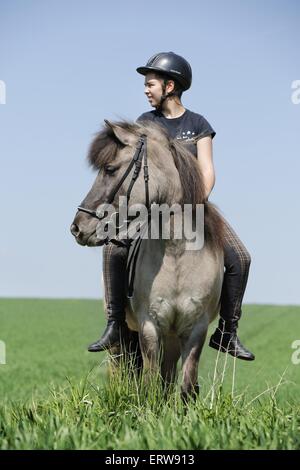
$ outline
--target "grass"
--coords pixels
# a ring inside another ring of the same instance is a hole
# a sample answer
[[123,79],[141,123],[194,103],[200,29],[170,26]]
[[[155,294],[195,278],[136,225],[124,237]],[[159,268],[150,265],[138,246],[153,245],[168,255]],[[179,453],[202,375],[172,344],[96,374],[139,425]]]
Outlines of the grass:
[[212,449],[300,449],[300,401],[298,397],[300,382],[300,366],[291,364],[292,342],[300,336],[300,307],[245,306],[240,331],[241,338],[257,357],[253,363],[241,362],[221,353],[216,364],[217,352],[205,346],[199,369],[201,389],[198,399],[187,407],[183,406],[178,391],[166,398],[157,381],[138,383],[127,370],[112,376],[107,375],[107,357],[104,353],[92,355],[86,351],[86,345],[97,337],[104,325],[99,302],[79,300],[33,300],[1,299],[0,304],[0,339],[6,342],[7,365],[0,365],[0,390],[2,401],[0,408],[0,449]]

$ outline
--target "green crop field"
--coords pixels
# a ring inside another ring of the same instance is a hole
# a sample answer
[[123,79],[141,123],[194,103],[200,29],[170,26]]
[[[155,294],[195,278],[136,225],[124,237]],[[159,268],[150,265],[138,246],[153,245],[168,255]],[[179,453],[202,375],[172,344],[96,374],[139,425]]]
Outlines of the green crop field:
[[[166,397],[160,387],[159,381],[140,382],[127,371],[112,376],[107,374],[108,356],[104,353],[91,354],[86,351],[86,346],[98,337],[104,326],[102,302],[92,300],[0,299],[0,339],[6,346],[6,364],[0,364],[0,449],[296,449],[300,447],[300,366],[292,363],[292,343],[300,337],[300,307],[259,305],[246,305],[243,309],[243,317],[239,330],[241,339],[256,355],[256,361],[247,363],[220,353],[205,345],[199,366],[200,396],[186,407],[181,402],[178,390]],[[209,335],[214,330],[211,324]]]

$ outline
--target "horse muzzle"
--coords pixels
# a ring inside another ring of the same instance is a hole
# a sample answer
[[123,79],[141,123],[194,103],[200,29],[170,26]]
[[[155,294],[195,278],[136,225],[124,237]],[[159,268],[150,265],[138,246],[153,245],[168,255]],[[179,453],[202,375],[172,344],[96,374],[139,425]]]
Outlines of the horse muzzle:
[[97,237],[97,220],[83,213],[78,212],[76,215],[70,227],[71,234],[73,235],[79,245],[84,246],[99,246],[103,245],[106,241]]

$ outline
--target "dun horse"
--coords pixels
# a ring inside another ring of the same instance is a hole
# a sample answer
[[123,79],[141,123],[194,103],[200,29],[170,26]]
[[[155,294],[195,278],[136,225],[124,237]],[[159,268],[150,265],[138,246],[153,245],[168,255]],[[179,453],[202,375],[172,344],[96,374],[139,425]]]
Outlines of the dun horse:
[[[70,229],[80,245],[95,246],[103,245],[104,241],[99,239],[96,232],[97,225],[101,222],[95,217],[97,208],[102,204],[111,202],[118,211],[118,198],[130,194],[128,207],[138,204],[168,204],[168,206],[189,204],[195,209],[198,204],[204,204],[204,217],[205,241],[202,249],[190,250],[186,249],[187,238],[176,239],[171,229],[170,239],[150,239],[142,239],[136,262],[133,297],[129,298],[126,310],[126,320],[130,329],[138,332],[144,367],[160,373],[163,379],[168,383],[175,381],[176,366],[180,356],[182,361],[182,394],[187,397],[198,389],[197,379],[199,359],[205,340],[209,323],[217,316],[220,306],[220,299],[223,276],[223,229],[222,220],[214,206],[205,200],[203,179],[195,157],[181,144],[170,139],[160,127],[148,124],[144,126],[127,122],[113,123],[106,121],[106,125],[96,136],[90,148],[88,159],[92,167],[98,172],[94,184],[82,203]],[[144,143],[143,151],[148,161],[148,177],[144,180],[142,171],[138,172],[133,185],[132,181],[132,170],[126,171],[132,163],[134,155],[139,157]]]

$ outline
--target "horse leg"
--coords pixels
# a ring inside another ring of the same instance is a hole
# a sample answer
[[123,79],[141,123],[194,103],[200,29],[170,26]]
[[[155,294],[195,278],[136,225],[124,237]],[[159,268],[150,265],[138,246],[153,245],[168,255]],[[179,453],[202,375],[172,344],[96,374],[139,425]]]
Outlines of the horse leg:
[[198,374],[198,368],[200,356],[206,337],[208,326],[208,321],[205,315],[203,316],[200,321],[193,326],[193,328],[188,337],[181,337],[181,349],[183,375],[181,389],[181,395],[184,402],[187,402],[189,397],[196,397],[199,391],[199,386],[197,382]]
[[180,345],[178,341],[175,341],[173,337],[167,337],[164,342],[164,347],[162,356],[161,367],[161,374],[165,389],[166,393],[172,390],[176,380],[177,370],[177,363],[180,356]]
[[143,361],[143,366],[144,370],[151,375],[159,372],[159,335],[155,323],[149,318],[142,320],[140,325],[139,332],[139,338]]
[[135,373],[139,376],[142,371],[143,367],[143,362],[140,347],[138,333],[129,329],[128,328],[127,334],[123,336],[121,344],[113,347],[110,351],[111,356],[110,359],[110,372],[117,371],[121,366],[125,367],[126,373],[135,374]]
[[129,334],[127,339],[126,350],[127,355],[128,359],[128,363],[129,363],[134,372],[140,373],[141,372],[143,367],[143,363],[141,351],[139,341],[139,336],[137,332],[130,330],[129,329]]

